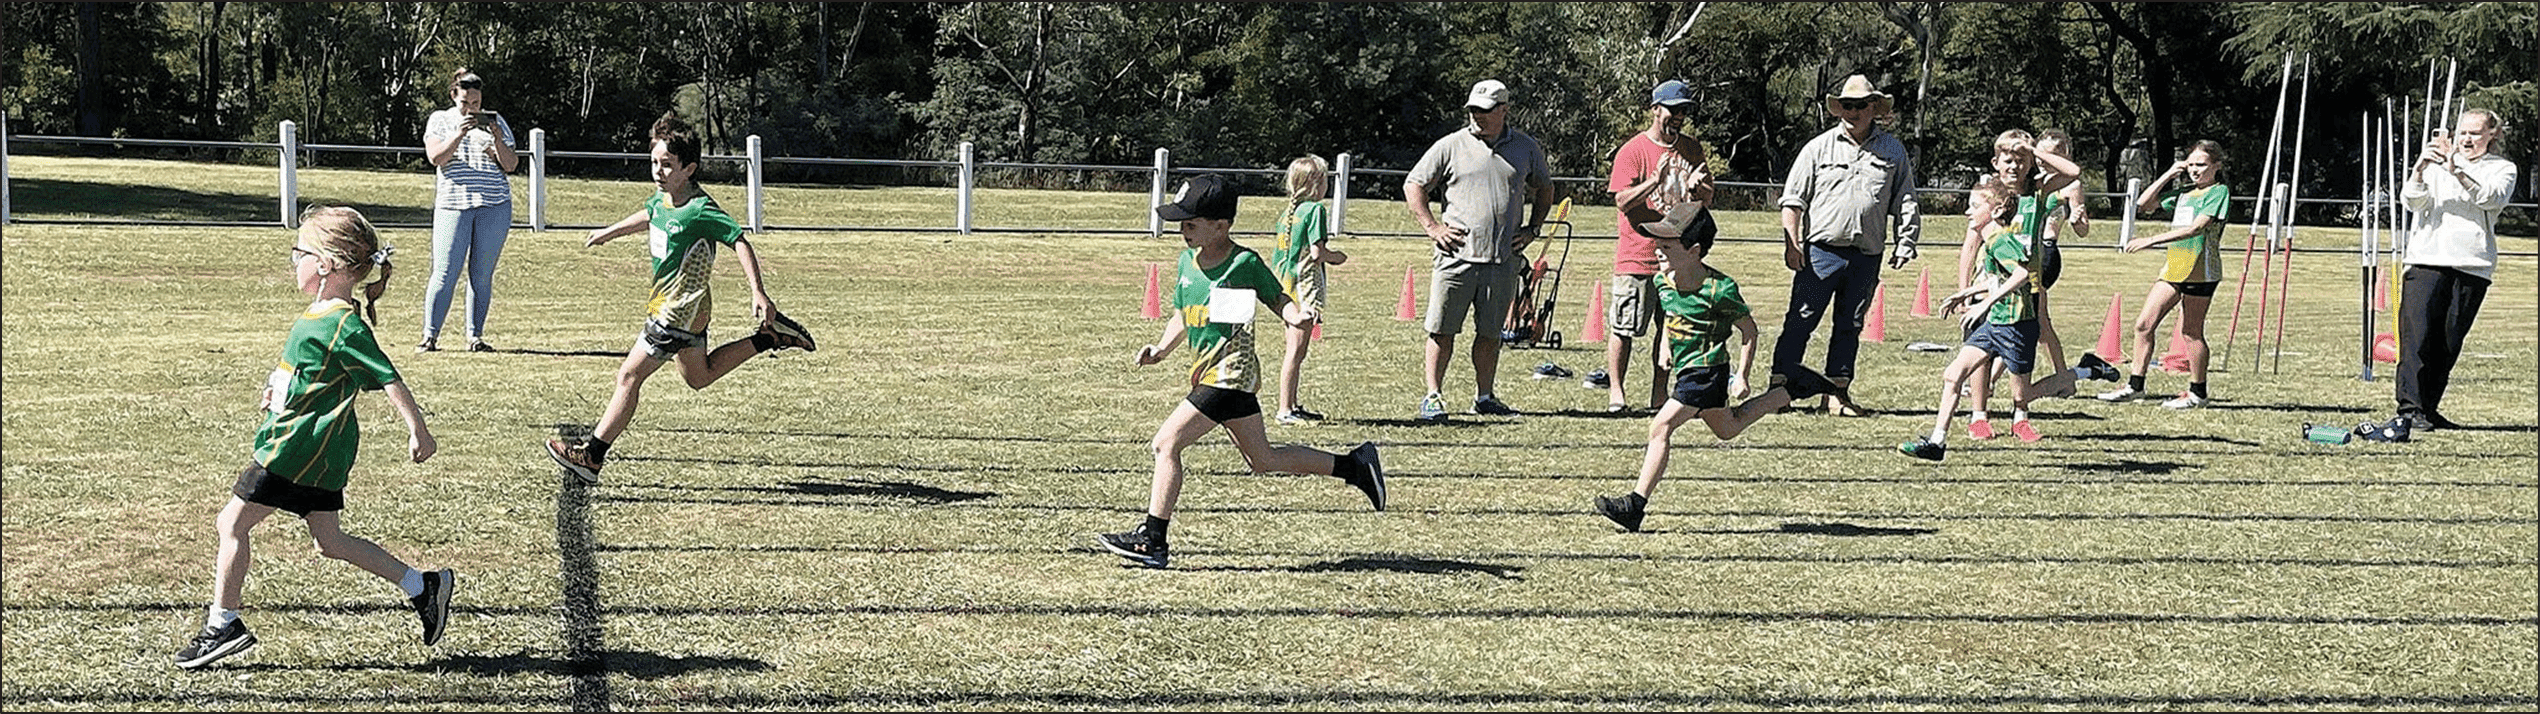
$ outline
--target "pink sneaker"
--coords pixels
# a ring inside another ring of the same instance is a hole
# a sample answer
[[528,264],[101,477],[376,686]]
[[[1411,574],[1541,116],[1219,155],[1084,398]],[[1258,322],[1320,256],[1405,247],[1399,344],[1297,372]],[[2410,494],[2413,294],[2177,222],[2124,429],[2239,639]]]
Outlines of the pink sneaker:
[[1967,428],[1971,437],[1980,440],[1989,440],[1995,438],[1996,434],[1990,425],[1989,420],[1979,419],[1970,421]]
[[2041,439],[2042,435],[2037,432],[2029,420],[2018,420],[2012,423],[2010,430],[2021,442],[2035,442]]

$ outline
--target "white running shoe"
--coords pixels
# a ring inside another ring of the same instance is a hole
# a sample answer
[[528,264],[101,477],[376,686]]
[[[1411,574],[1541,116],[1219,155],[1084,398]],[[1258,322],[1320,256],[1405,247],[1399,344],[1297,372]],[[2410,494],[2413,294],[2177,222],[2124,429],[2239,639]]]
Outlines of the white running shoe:
[[2113,403],[2134,401],[2144,398],[2145,393],[2129,386],[2121,386],[2115,389],[2098,394],[2096,398],[2101,401]]
[[2172,399],[2164,402],[2160,405],[2166,409],[2183,410],[2205,407],[2210,402],[2207,398],[2198,396],[2191,392],[2185,392]]

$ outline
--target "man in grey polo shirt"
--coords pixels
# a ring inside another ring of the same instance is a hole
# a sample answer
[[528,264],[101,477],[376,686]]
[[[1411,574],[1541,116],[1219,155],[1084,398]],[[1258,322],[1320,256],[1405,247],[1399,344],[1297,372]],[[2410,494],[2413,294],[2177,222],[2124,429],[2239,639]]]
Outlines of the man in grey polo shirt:
[[1900,269],[1917,256],[1920,225],[1915,173],[1901,141],[1876,125],[1892,109],[1890,98],[1861,75],[1851,75],[1839,90],[1825,95],[1825,109],[1842,123],[1811,140],[1795,157],[1780,198],[1786,265],[1795,275],[1781,333],[1774,350],[1772,384],[1779,385],[1792,367],[1802,365],[1811,337],[1828,310],[1837,317],[1826,352],[1826,366],[1819,372],[1844,389],[1831,395],[1830,413],[1848,416],[1866,415],[1849,394],[1866,314],[1879,283],[1879,262],[1892,224],[1896,248],[1888,266]]
[[[1434,142],[1410,171],[1403,186],[1409,211],[1435,245],[1426,331],[1425,396],[1417,412],[1420,420],[1439,421],[1448,415],[1442,395],[1445,370],[1468,313],[1475,322],[1472,355],[1476,384],[1473,414],[1512,415],[1517,413],[1493,394],[1502,330],[1518,288],[1517,267],[1524,262],[1522,251],[1538,234],[1555,194],[1545,155],[1533,137],[1507,126],[1512,94],[1497,80],[1483,80],[1473,87],[1465,106],[1472,123]],[[1443,210],[1432,213],[1430,200],[1440,200]]]

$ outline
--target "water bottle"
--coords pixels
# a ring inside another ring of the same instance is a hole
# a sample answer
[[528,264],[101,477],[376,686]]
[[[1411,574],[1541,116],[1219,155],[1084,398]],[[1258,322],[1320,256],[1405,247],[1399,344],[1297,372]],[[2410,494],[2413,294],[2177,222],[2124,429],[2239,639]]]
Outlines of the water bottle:
[[2308,441],[2321,444],[2341,445],[2349,443],[2353,436],[2352,430],[2331,426],[2316,425],[2304,423],[2304,436]]

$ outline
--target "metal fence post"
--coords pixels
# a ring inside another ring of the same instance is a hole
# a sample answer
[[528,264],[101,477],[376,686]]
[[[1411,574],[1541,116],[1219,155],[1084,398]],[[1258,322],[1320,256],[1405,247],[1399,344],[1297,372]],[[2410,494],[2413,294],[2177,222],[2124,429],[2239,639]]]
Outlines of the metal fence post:
[[1352,162],[1351,154],[1344,152],[1337,155],[1333,176],[1333,186],[1331,192],[1330,224],[1327,228],[1327,234],[1337,235],[1345,232],[1347,210]]
[[[1155,150],[1149,208],[1164,204],[1170,163],[1168,149],[1160,148]],[[1163,232],[1163,219],[1151,209],[1148,213],[1151,237],[1161,237]]]
[[279,158],[280,212],[281,224],[287,228],[296,228],[297,215],[296,162],[299,146],[295,121],[284,120],[279,123],[279,140],[281,149]]
[[752,134],[746,138],[747,160],[747,187],[750,229],[753,234],[764,232],[765,225],[764,208],[763,155],[760,135]]
[[957,171],[957,189],[956,228],[960,235],[971,235],[973,228],[973,198],[976,174],[976,161],[975,146],[972,142],[964,141],[959,144],[959,167]]
[[2127,185],[2127,194],[2120,199],[2122,214],[2121,228],[2117,236],[2116,246],[2121,249],[2131,241],[2134,235],[2138,209],[2136,198],[2141,194],[2143,180],[2139,178],[2129,178]]
[[546,132],[541,128],[533,128],[529,135],[531,160],[528,171],[529,181],[529,221],[533,231],[542,232],[546,230]]

